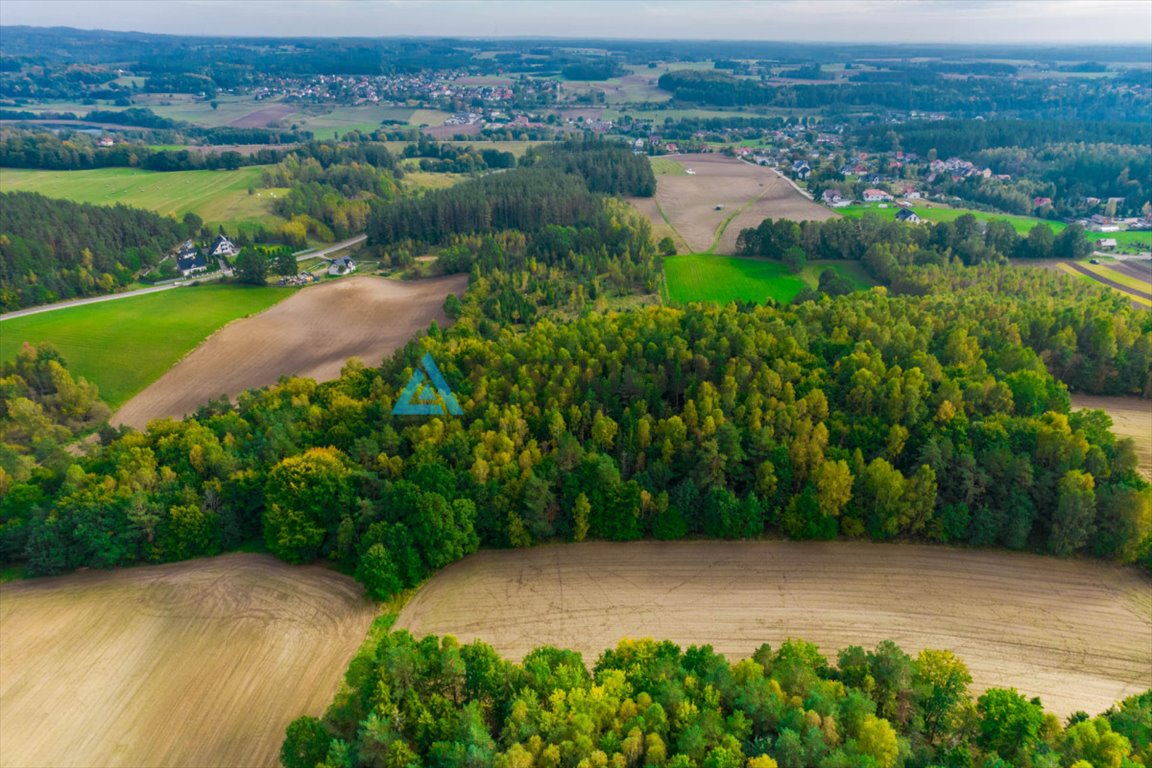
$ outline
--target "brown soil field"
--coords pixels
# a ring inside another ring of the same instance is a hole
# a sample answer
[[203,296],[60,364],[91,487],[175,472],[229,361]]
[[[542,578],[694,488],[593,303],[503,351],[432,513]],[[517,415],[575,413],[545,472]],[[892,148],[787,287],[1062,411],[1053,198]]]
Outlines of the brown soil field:
[[750,656],[762,642],[777,647],[789,637],[814,641],[830,657],[849,644],[871,648],[888,638],[913,655],[925,647],[953,650],[970,666],[974,692],[1008,685],[1042,700],[1047,708],[1062,716],[1077,710],[1101,712],[1117,700],[1152,687],[1152,582],[1137,572],[1103,563],[1071,561],[1018,553],[970,551],[933,546],[847,542],[647,542],[619,544],[597,542],[478,553],[443,570],[422,587],[404,608],[395,626],[417,633],[453,634],[465,643],[479,637],[508,658],[520,660],[527,651],[546,644],[579,650],[588,664],[623,637],[669,639],[683,646],[709,644],[732,660]]
[[231,127],[252,128],[263,128],[299,111],[294,106],[281,104],[277,104],[252,112],[226,124]]
[[1137,279],[1148,282],[1148,291],[1152,293],[1152,261],[1145,259],[1126,259],[1107,263],[1108,267]]
[[467,284],[467,274],[405,282],[367,276],[351,277],[304,289],[262,313],[233,322],[212,335],[155,382],[122,406],[113,416],[111,422],[143,429],[152,418],[185,416],[209,400],[224,395],[233,397],[246,390],[275,384],[282,375],[314,378],[319,381],[335,380],[349,357],[357,357],[374,367],[434,320],[443,327],[450,323],[441,306],[449,293],[463,293]]
[[[715,242],[715,253],[732,254],[736,252],[736,240],[741,229],[757,226],[764,218],[784,218],[796,220],[823,220],[837,217],[834,212],[809,200],[773,170],[721,155],[677,155],[671,158],[693,171],[693,175],[668,175],[659,177],[655,199],[682,241],[694,252],[711,251]],[[640,211],[651,219],[654,226],[665,224],[658,213],[653,218],[653,209],[641,207]]]
[[377,611],[354,580],[318,566],[292,567],[266,555],[236,554],[181,563],[18,582],[0,587],[0,722],[0,766],[275,766],[287,724],[302,714],[321,715]]
[[1116,396],[1096,396],[1076,394],[1071,396],[1072,407],[1076,409],[1096,409],[1106,411],[1113,420],[1113,430],[1118,436],[1131,438],[1134,442],[1140,461],[1140,469],[1147,478],[1152,479],[1152,400],[1134,397]]
[[458,135],[473,136],[479,136],[483,129],[483,125],[479,123],[467,125],[445,125],[425,127],[421,129],[422,133],[436,139],[449,140]]
[[294,144],[232,144],[228,145],[191,145],[183,148],[201,154],[220,153],[233,151],[245,156],[251,156],[263,150],[288,150],[298,146]]

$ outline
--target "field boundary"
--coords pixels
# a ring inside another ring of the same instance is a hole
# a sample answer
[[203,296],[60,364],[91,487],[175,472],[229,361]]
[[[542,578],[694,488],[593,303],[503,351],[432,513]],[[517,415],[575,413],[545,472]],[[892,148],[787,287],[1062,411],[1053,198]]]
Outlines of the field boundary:
[[419,590],[401,613],[396,626],[416,634],[456,635],[462,644],[481,639],[511,661],[544,644],[577,650],[589,663],[624,637],[669,640],[683,647],[708,644],[732,660],[748,657],[763,642],[776,647],[790,637],[814,642],[827,657],[850,645],[870,646],[891,639],[911,655],[927,647],[954,651],[971,669],[974,695],[990,687],[1015,687],[1028,696],[1040,696],[1048,710],[1064,717],[1078,710],[1101,712],[1123,698],[1152,687],[1150,579],[1136,570],[1102,562],[1053,558],[1020,552],[976,550],[917,544],[848,541],[806,542],[760,540],[739,542],[708,541],[552,544],[517,550],[484,550],[441,570]]
[[1060,262],[1067,265],[1071,269],[1095,281],[1120,292],[1131,299],[1136,303],[1144,307],[1152,307],[1152,294],[1142,292],[1118,282],[1083,265],[1072,261]]

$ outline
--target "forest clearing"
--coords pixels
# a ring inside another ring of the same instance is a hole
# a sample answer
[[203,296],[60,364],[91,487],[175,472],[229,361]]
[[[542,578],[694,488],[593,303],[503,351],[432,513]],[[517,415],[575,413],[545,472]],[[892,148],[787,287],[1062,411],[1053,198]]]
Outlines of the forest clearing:
[[789,637],[814,641],[829,657],[850,644],[870,648],[889,638],[912,654],[923,648],[951,649],[969,665],[975,692],[992,686],[1015,687],[1028,696],[1040,696],[1045,707],[1063,717],[1078,710],[1096,713],[1152,685],[1152,596],[1146,576],[1105,563],[1061,560],[1020,553],[976,551],[919,545],[755,541],[550,545],[521,551],[483,551],[450,566],[429,580],[405,606],[395,626],[416,634],[453,634],[463,643],[479,638],[516,661],[536,646],[551,645],[579,650],[588,664],[623,637],[668,639],[680,645],[709,644],[732,660],[750,656],[762,642],[777,647]]
[[180,563],[25,581],[0,587],[0,619],[5,631],[0,654],[0,764],[15,766],[133,766],[276,765],[285,726],[301,712],[322,713],[373,618],[376,609],[353,579],[319,566],[292,567],[266,555],[235,554]]
[[324,381],[337,378],[349,357],[357,357],[373,367],[434,321],[443,326],[449,323],[442,306],[449,293],[464,293],[468,275],[404,282],[360,275],[299,291],[270,311],[233,323],[217,332],[114,414],[111,422],[142,428],[152,419],[168,416],[181,417],[221,394],[233,397],[246,390],[275,384],[281,376],[299,376]]
[[[676,231],[677,244],[694,252],[736,253],[736,237],[742,229],[757,226],[763,219],[824,220],[837,216],[832,211],[809,200],[773,170],[721,155],[700,154],[662,158],[663,173],[659,176],[654,202],[646,204],[634,200],[638,210],[650,219],[658,231],[665,225]],[[686,168],[683,175],[668,172],[667,163],[670,159]]]

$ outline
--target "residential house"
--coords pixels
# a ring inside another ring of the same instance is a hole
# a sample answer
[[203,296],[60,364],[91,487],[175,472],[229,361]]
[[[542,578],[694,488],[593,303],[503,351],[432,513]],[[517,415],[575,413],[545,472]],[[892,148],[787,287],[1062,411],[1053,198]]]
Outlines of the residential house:
[[209,255],[214,258],[231,257],[239,253],[239,250],[224,234],[219,234],[209,249]]
[[356,263],[349,257],[344,256],[330,260],[327,272],[331,276],[340,276],[352,273],[356,270]]
[[893,200],[893,196],[883,190],[875,188],[865,189],[863,196],[864,202],[876,202],[889,201]]
[[1038,196],[1038,197],[1033,198],[1032,202],[1033,208],[1040,208],[1046,206],[1050,206],[1052,203],[1052,199],[1047,197],[1042,197]]
[[206,272],[208,267],[207,261],[199,249],[189,240],[182,244],[175,255],[177,269],[183,277],[189,277],[195,274]]
[[901,208],[896,215],[896,220],[899,221],[909,223],[919,223],[922,221],[921,217],[909,208]]

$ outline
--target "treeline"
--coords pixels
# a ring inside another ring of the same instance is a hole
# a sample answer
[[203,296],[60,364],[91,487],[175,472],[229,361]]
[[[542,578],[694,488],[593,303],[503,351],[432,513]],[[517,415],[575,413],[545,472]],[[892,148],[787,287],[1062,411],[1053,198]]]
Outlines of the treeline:
[[[304,246],[308,233],[323,241],[341,240],[364,231],[369,218],[371,202],[392,201],[397,196],[398,188],[393,172],[395,161],[383,147],[358,144],[346,147],[314,143],[289,155],[287,159],[262,174],[265,187],[289,187],[289,191],[276,199],[272,210],[290,221],[281,228],[280,234],[290,245]],[[360,158],[366,161],[362,163],[353,158]]]
[[1077,224],[1067,226],[1057,235],[1048,223],[1038,222],[1022,237],[1008,220],[979,221],[973,214],[965,214],[950,222],[925,222],[912,226],[902,222],[885,220],[873,214],[822,221],[763,220],[757,227],[742,230],[737,237],[737,249],[742,255],[784,259],[791,249],[799,248],[801,259],[840,259],[862,261],[876,279],[887,282],[892,278],[890,260],[878,258],[875,246],[884,247],[887,253],[898,253],[902,262],[910,264],[945,264],[954,257],[967,265],[1015,259],[1081,259],[1092,253],[1092,246],[1085,236],[1083,227]]
[[1152,691],[1128,698],[1095,719],[1078,712],[1066,724],[1014,689],[991,688],[974,698],[967,665],[950,651],[924,650],[913,658],[889,640],[870,651],[854,645],[842,650],[833,663],[812,643],[791,639],[775,650],[764,643],[747,659],[732,663],[706,645],[682,649],[669,641],[625,640],[600,655],[590,673],[578,652],[546,646],[534,649],[519,664],[507,661],[480,640],[462,646],[451,636],[416,639],[404,631],[386,634],[377,626],[350,666],[344,682],[323,719],[303,715],[288,726],[280,757],[285,768],[343,768],[349,766],[651,766],[655,768],[777,768],[1008,765],[1144,766],[1152,764]]
[[[525,546],[551,540],[785,536],[797,539],[911,539],[1151,562],[1152,490],[1138,474],[1132,443],[1114,438],[1104,412],[1069,412],[1067,391],[1044,366],[1107,390],[1118,381],[1141,380],[1152,392],[1152,327],[1119,299],[1044,271],[986,266],[939,268],[900,297],[874,291],[788,307],[663,308],[540,320],[522,333],[479,331],[489,307],[482,277],[450,332],[434,331],[377,370],[350,363],[341,379],[323,385],[297,378],[202,409],[193,419],[155,422],[146,433],[130,433],[49,478],[35,479],[15,497],[35,500],[5,510],[22,539],[8,543],[34,574],[178,559],[226,550],[259,535],[274,554],[295,563],[322,557],[355,574],[373,596],[384,599],[481,546]],[[422,353],[431,353],[465,410],[463,418],[411,420],[389,414]]]
[[[1055,143],[1032,149],[1008,147],[982,150],[971,155],[973,162],[990,167],[994,173],[1012,175],[1011,181],[981,180],[971,195],[960,195],[973,198],[999,186],[1008,187],[1001,199],[1015,191],[1015,200],[997,201],[1001,209],[1027,214],[1034,209],[1033,196],[1040,195],[1052,198],[1052,209],[1057,216],[1074,216],[1106,210],[1117,216],[1138,216],[1144,214],[1152,203],[1152,155],[1148,151],[1150,144],[1109,144]],[[1094,204],[1088,203],[1087,198],[1097,198]]]
[[[529,236],[516,232],[451,237],[448,245],[440,249],[434,269],[442,274],[469,272],[472,278],[469,290],[461,300],[450,299],[449,315],[474,329],[483,338],[493,339],[510,326],[532,323],[544,316],[575,313],[619,297],[656,294],[661,274],[660,262],[651,243],[651,225],[626,204],[608,199],[592,219],[579,226],[549,225]],[[410,242],[383,251],[386,262],[406,267],[415,250]]]
[[34,192],[0,193],[0,310],[6,311],[73,298],[108,293],[128,285],[141,270],[155,266],[163,254],[184,238],[194,236],[200,221],[194,217],[187,224],[150,212],[121,205],[98,206],[48,198]]
[[980,150],[1010,147],[1028,149],[1054,144],[1082,143],[1087,144],[1121,144],[1143,146],[1152,145],[1152,126],[1144,122],[1130,122],[1071,120],[951,120],[911,121],[896,125],[872,123],[861,126],[853,131],[866,148],[875,151],[892,150],[892,136],[896,135],[903,150],[926,156],[933,148],[943,157],[969,155]]
[[445,173],[472,173],[487,170],[511,169],[517,166],[517,160],[512,153],[490,148],[476,148],[470,145],[462,146],[434,141],[421,134],[418,139],[406,146],[402,153],[404,158],[419,158],[419,169],[426,172]]
[[537,145],[530,148],[521,161],[522,166],[558,169],[565,173],[579,175],[592,192],[611,195],[650,197],[655,194],[656,182],[651,166],[646,157],[633,153],[628,145],[622,143],[595,139],[576,139],[558,143]]
[[547,169],[518,169],[465,182],[449,189],[429,191],[420,198],[405,198],[374,210],[368,224],[369,243],[383,245],[406,241],[430,244],[441,243],[454,234],[485,233],[508,229],[535,231],[549,225],[570,226],[592,221],[600,209],[599,201],[588,189],[580,177],[548,171]]
[[25,517],[12,511],[45,501],[43,489],[37,485],[37,480],[63,473],[74,459],[67,449],[77,435],[95,429],[105,422],[110,414],[108,407],[100,400],[97,387],[82,378],[72,379],[60,354],[47,345],[33,346],[25,344],[12,360],[0,363],[0,561],[6,562],[22,557],[22,552],[10,546],[24,538],[17,529],[26,522]]
[[824,109],[835,112],[866,107],[911,111],[945,112],[962,118],[997,113],[1029,119],[1088,120],[1141,122],[1152,104],[1152,95],[1134,89],[1118,87],[1106,81],[1065,83],[997,78],[956,80],[944,79],[933,73],[923,73],[926,82],[912,81],[900,87],[893,87],[890,83],[804,84],[774,85],[713,71],[677,70],[663,74],[659,80],[660,88],[672,92],[677,101],[720,106],[768,106],[786,108]]
[[263,149],[247,154],[230,151],[219,152],[188,150],[160,150],[138,141],[118,143],[110,147],[100,147],[90,138],[79,134],[63,138],[51,133],[4,129],[0,133],[0,167],[31,168],[50,170],[77,170],[108,167],[138,167],[146,170],[167,171],[234,169],[244,166],[277,163],[288,153],[281,149]]
[[634,155],[625,144],[588,140],[532,148],[521,161],[525,167],[464,182],[452,188],[428,192],[420,198],[409,198],[375,208],[368,226],[369,243],[386,246],[406,241],[428,244],[442,243],[453,235],[518,230],[532,233],[551,225],[563,227],[590,224],[603,208],[597,193],[651,196],[655,190],[655,180],[646,157]]

